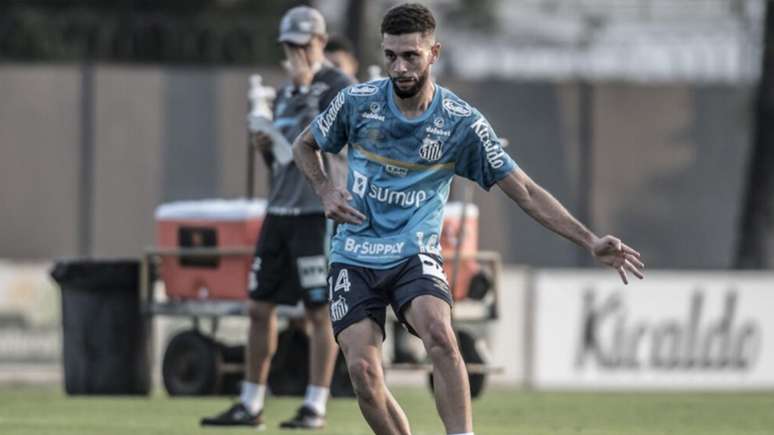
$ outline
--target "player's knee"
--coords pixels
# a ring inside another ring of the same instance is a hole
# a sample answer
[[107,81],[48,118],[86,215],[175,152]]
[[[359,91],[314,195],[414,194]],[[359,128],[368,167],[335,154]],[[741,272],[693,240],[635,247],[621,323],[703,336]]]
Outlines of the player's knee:
[[453,330],[449,324],[440,320],[432,320],[428,325],[425,341],[425,345],[431,357],[437,357],[447,359],[458,359],[459,355]]
[[351,380],[357,394],[361,399],[368,400],[373,397],[374,389],[378,386],[379,380],[379,368],[375,363],[365,358],[355,358],[350,362],[348,362],[348,368]]

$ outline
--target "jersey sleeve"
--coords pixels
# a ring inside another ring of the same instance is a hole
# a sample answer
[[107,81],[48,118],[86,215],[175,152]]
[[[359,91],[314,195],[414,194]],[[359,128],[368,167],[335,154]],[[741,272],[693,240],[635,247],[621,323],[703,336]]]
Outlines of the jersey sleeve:
[[333,79],[328,82],[328,89],[325,90],[320,97],[319,102],[319,112],[323,112],[328,107],[338,94],[341,91],[354,83],[352,80],[340,73]]
[[487,120],[478,111],[474,111],[470,121],[464,126],[460,151],[455,166],[455,173],[476,182],[485,190],[489,190],[494,184],[502,179],[517,167],[516,163],[503,149],[501,142]]
[[348,117],[349,111],[348,106],[352,104],[347,98],[346,89],[340,91],[330,103],[325,110],[316,116],[311,124],[311,131],[317,144],[324,151],[334,153],[338,153],[348,141],[349,133]]

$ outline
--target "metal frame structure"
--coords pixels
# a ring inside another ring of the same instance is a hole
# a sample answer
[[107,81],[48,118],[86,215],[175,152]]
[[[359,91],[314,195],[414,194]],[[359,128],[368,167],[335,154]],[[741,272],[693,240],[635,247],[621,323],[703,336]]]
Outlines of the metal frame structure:
[[[220,318],[226,316],[242,317],[247,316],[247,306],[244,300],[193,299],[160,301],[157,294],[155,283],[159,278],[155,271],[162,257],[174,257],[253,256],[254,247],[240,246],[228,248],[184,248],[162,249],[151,247],[147,248],[141,260],[140,276],[141,290],[141,313],[150,320],[157,316],[164,316],[190,318],[196,331],[202,332],[202,319],[208,319],[210,323],[209,336],[213,337],[217,332]],[[491,270],[493,286],[483,301],[462,300],[455,302],[453,313],[453,323],[455,331],[463,331],[472,326],[481,325],[496,319],[499,314],[499,297],[502,266],[499,253],[483,251],[472,255],[461,255],[460,260],[474,259]],[[384,364],[387,370],[432,372],[432,365],[423,362],[415,363],[390,363]],[[472,375],[484,375],[502,373],[504,369],[480,363],[467,363],[468,373]],[[242,373],[244,365],[217,360],[216,369],[220,374]],[[297,319],[303,317],[303,308],[278,306],[278,315],[282,319]],[[390,312],[389,321],[397,321],[394,315]]]

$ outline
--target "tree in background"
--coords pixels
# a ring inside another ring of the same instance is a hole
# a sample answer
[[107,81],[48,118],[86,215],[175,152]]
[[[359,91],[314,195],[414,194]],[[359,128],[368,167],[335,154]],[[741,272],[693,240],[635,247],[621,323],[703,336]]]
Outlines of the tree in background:
[[281,55],[280,47],[276,42],[277,26],[282,13],[289,8],[309,1],[257,0],[72,0],[67,1],[35,0],[5,0],[0,3],[0,60],[35,61],[71,61],[90,60],[141,63],[209,64],[274,64]]
[[748,166],[748,177],[740,223],[739,238],[735,262],[735,267],[743,269],[762,269],[772,267],[771,247],[774,243],[774,7],[768,2],[766,13],[763,50],[762,73],[757,96],[756,124],[754,134],[754,143]]

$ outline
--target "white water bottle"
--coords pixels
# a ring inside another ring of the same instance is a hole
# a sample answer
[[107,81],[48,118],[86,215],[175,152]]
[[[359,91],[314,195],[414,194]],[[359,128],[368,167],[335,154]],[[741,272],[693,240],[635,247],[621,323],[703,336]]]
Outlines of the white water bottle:
[[276,95],[275,91],[272,87],[263,85],[261,76],[257,74],[252,74],[249,79],[248,99],[250,107],[250,111],[247,116],[248,130],[252,133],[262,132],[268,135],[272,141],[272,151],[277,162],[284,165],[292,160],[292,153],[291,146],[283,135],[274,126],[272,122],[273,114],[272,115],[271,105]]
[[383,78],[382,72],[380,67],[377,65],[370,65],[368,68],[368,79],[369,81]]

